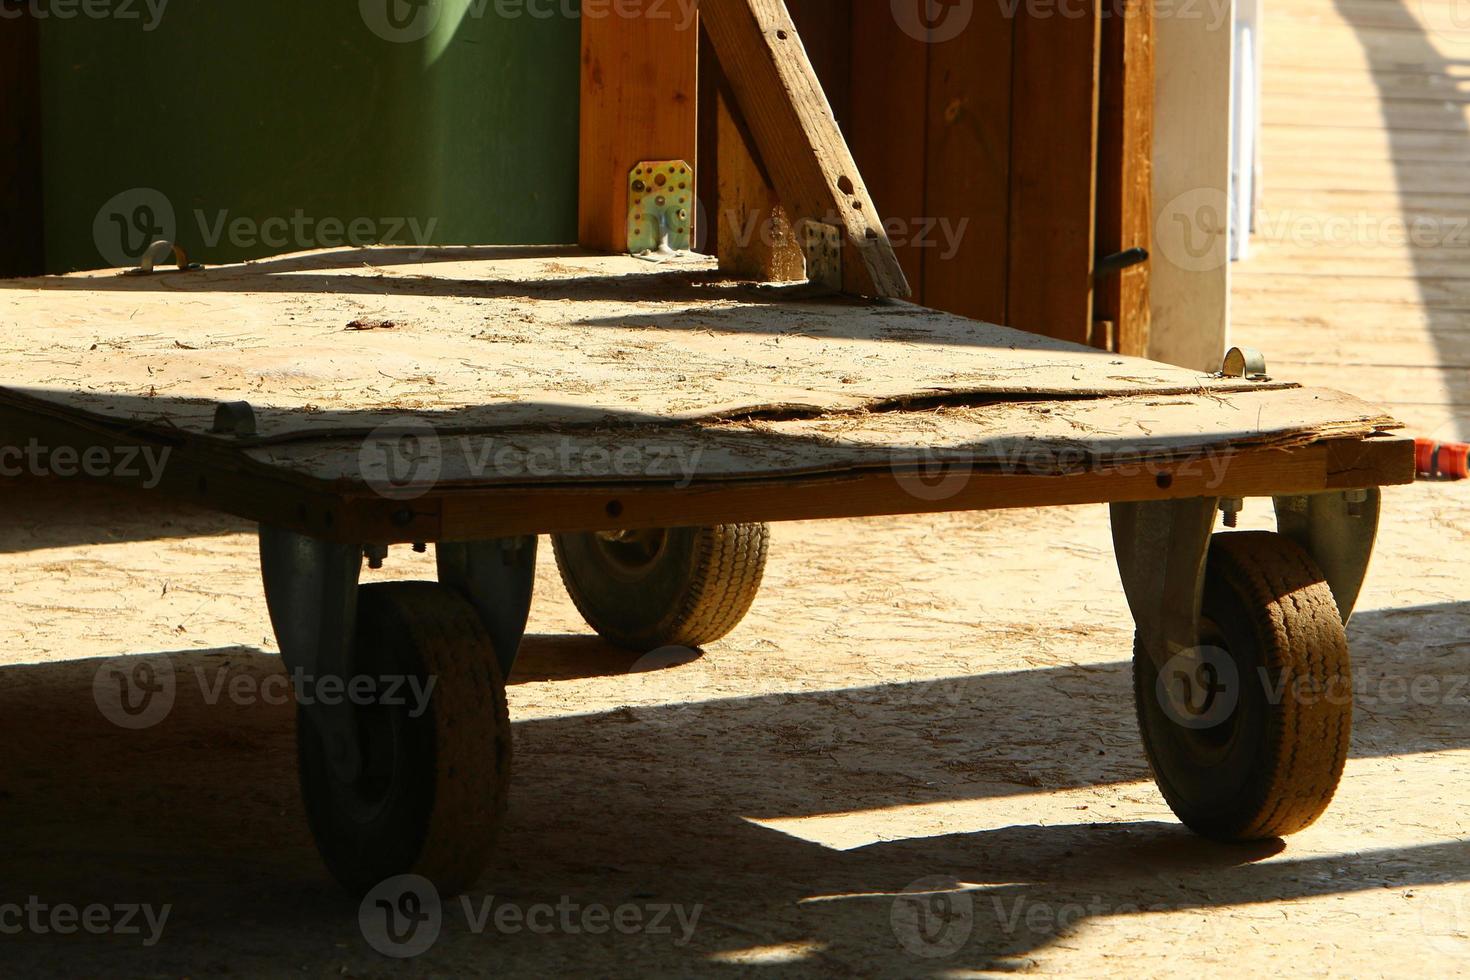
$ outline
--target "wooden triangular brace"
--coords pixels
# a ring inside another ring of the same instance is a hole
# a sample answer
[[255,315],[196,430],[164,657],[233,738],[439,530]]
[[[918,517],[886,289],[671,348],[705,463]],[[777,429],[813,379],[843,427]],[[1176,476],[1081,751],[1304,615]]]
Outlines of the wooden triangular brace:
[[780,200],[793,221],[809,220],[839,227],[856,262],[845,263],[844,285],[849,291],[882,297],[904,298],[910,295],[909,286],[875,208],[783,0],[701,0],[700,15],[737,107],[755,144],[752,148],[765,167]]

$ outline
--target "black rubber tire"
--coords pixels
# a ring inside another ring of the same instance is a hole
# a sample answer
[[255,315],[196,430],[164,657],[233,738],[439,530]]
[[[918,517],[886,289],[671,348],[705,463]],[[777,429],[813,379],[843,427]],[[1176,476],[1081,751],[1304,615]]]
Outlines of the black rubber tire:
[[[1222,840],[1258,840],[1290,835],[1312,824],[1327,808],[1341,777],[1351,732],[1352,690],[1347,640],[1337,605],[1317,563],[1293,541],[1268,531],[1215,534],[1210,547],[1202,608],[1201,643],[1212,675],[1179,670],[1169,683],[1179,685],[1180,699],[1159,688],[1157,669],[1136,641],[1133,665],[1135,703],[1143,742],[1154,777],[1169,806],[1183,823],[1204,836]],[[1194,718],[1182,713],[1181,699],[1199,707]]]
[[586,622],[609,642],[643,652],[666,646],[700,647],[725,636],[743,619],[759,590],[768,551],[769,529],[765,524],[734,524],[642,532],[625,547],[593,532],[552,535],[555,558],[567,591]]
[[511,734],[503,682],[488,634],[470,603],[453,589],[431,582],[390,582],[360,587],[352,676],[416,679],[423,691],[432,678],[427,710],[412,718],[419,705],[409,681],[396,692],[398,704],[373,704],[356,708],[363,745],[363,775],[350,785],[340,780],[329,763],[323,741],[305,713],[310,706],[298,706],[298,747],[301,789],[308,818],[319,851],[330,872],[348,889],[360,895],[391,876],[413,873],[429,879],[446,898],[471,886],[489,861],[506,807],[512,757]]

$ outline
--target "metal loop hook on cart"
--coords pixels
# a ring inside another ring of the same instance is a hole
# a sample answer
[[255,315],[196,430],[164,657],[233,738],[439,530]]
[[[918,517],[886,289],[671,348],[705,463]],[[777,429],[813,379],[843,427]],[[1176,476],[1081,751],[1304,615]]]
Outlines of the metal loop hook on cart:
[[1253,381],[1269,381],[1264,355],[1258,350],[1248,347],[1234,347],[1227,352],[1222,365],[1221,376],[1240,378]]
[[184,250],[179,246],[166,240],[157,240],[151,244],[141,257],[139,268],[126,271],[126,275],[149,275],[154,273],[157,264],[172,255],[179,271],[190,271],[202,269],[202,265],[198,263],[190,263]]

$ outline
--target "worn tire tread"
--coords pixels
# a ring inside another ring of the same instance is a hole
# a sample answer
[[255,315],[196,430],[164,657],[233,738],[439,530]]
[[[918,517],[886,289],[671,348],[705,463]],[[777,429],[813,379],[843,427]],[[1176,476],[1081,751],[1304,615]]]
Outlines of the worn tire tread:
[[[512,757],[512,738],[504,684],[489,636],[473,606],[456,591],[439,583],[407,581],[366,584],[359,591],[359,629],[364,610],[371,608],[370,622],[389,623],[409,639],[408,648],[393,650],[394,670],[434,680],[428,713],[433,725],[428,757],[413,760],[418,766],[431,769],[433,777],[427,819],[382,830],[398,838],[417,838],[416,855],[408,867],[384,858],[370,836],[358,841],[321,839],[331,823],[317,823],[319,808],[332,806],[327,788],[307,785],[309,769],[303,764],[303,790],[319,848],[331,872],[349,889],[362,894],[392,875],[415,873],[432,881],[442,896],[454,895],[473,885],[491,858],[506,809]],[[304,719],[298,723],[300,740],[316,739]],[[303,750],[321,751],[303,741]]]
[[[1228,812],[1199,813],[1158,768],[1152,737],[1143,709],[1145,679],[1141,676],[1142,644],[1136,646],[1134,662],[1135,699],[1144,746],[1162,793],[1180,820],[1206,836],[1231,840],[1256,840],[1290,835],[1310,826],[1326,810],[1339,783],[1347,755],[1351,731],[1351,673],[1346,635],[1334,596],[1313,559],[1293,541],[1268,531],[1216,534],[1211,543],[1208,572],[1235,592],[1249,611],[1264,665],[1273,681],[1284,674],[1292,680],[1268,714],[1264,750],[1244,792]],[[1292,696],[1299,684],[1316,694],[1305,700]],[[1323,692],[1347,693],[1347,697],[1321,696]]]
[[709,525],[697,529],[691,572],[674,606],[639,630],[624,630],[608,620],[578,583],[579,569],[569,560],[557,536],[553,536],[553,548],[561,578],[576,608],[588,625],[610,642],[633,649],[650,650],[665,646],[701,647],[725,636],[743,620],[760,589],[769,548],[769,527],[762,523]]

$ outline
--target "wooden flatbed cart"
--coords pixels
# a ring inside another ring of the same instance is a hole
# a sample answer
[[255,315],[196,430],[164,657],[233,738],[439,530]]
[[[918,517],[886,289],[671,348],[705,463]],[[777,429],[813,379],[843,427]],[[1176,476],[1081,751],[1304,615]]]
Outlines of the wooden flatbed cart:
[[[1345,629],[1374,543],[1381,486],[1412,480],[1412,446],[1379,411],[1348,396],[1269,379],[1245,362],[1230,376],[1204,375],[887,301],[813,300],[807,291],[732,282],[702,261],[665,262],[546,249],[376,249],[309,253],[245,265],[143,276],[100,273],[0,282],[6,373],[0,399],[2,443],[100,463],[94,477],[154,485],[156,493],[258,521],[265,593],[285,664],[307,678],[410,676],[436,679],[427,712],[374,702],[299,708],[300,783],[315,836],[329,869],[351,889],[415,871],[449,891],[472,884],[488,859],[505,803],[511,752],[504,686],[526,624],[538,534],[552,534],[563,577],[588,623],[614,641],[639,648],[710,643],[740,621],[762,577],[768,521],[1108,502],[1122,581],[1137,624],[1135,695],[1144,743],[1160,788],[1183,822],[1226,840],[1290,834],[1326,808],[1345,762],[1351,711]],[[436,546],[438,581],[359,585],[361,562],[382,563],[392,545]],[[1279,532],[1212,533],[1248,497],[1274,497]],[[143,449],[166,461],[156,476],[103,463]]]

